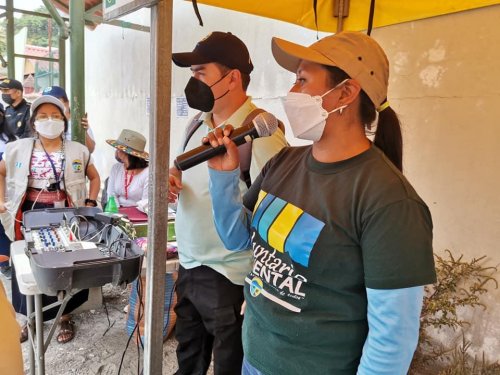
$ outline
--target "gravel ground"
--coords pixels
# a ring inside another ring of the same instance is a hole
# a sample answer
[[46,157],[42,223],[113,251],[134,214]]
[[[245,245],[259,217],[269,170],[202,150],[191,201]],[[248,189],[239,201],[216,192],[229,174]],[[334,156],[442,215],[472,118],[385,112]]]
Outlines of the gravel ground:
[[[103,297],[109,315],[110,329],[105,307],[72,315],[76,325],[76,334],[73,340],[65,344],[59,344],[56,340],[57,329],[45,355],[46,375],[105,375],[118,374],[121,360],[128,338],[125,328],[126,322],[126,315],[123,311],[128,299],[128,291],[107,284],[103,289]],[[173,374],[177,368],[175,352],[176,340],[170,337],[163,345],[163,374]],[[120,374],[125,375],[131,375],[140,374],[137,369],[138,357],[138,351],[133,339],[125,355]],[[22,346],[25,368],[25,373],[29,375],[28,342],[24,342]],[[10,281],[0,276],[6,290],[10,295]],[[45,330],[46,334],[50,328],[51,321],[45,323]],[[143,353],[141,349],[139,365],[142,369]],[[25,317],[18,315],[18,319],[21,323]],[[211,369],[208,374],[213,374]]]

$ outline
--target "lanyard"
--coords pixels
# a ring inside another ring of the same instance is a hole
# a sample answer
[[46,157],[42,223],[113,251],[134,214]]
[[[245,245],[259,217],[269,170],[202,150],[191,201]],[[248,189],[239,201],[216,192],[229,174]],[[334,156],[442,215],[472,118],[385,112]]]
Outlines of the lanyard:
[[128,199],[128,189],[134,177],[134,173],[132,171],[130,174],[130,178],[128,178],[128,174],[129,175],[127,170],[125,170],[124,181],[125,195],[125,199],[129,200]]
[[56,182],[57,190],[61,190],[60,187],[60,178],[64,170],[65,165],[64,150],[64,140],[63,142],[63,146],[61,151],[63,151],[61,166],[61,172],[58,174],[56,170],[55,164],[50,155],[45,149],[42,142],[40,140],[40,143],[51,165]]

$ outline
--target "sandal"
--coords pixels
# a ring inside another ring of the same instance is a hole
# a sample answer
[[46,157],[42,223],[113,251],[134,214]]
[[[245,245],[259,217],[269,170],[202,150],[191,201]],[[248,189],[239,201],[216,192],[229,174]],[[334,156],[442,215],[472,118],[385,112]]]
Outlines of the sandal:
[[57,336],[57,342],[62,344],[70,341],[74,338],[75,334],[74,325],[75,324],[72,320],[68,319],[61,319],[60,324],[60,328],[59,332]]
[[20,343],[22,343],[28,340],[28,327],[26,323],[22,328],[20,338]]

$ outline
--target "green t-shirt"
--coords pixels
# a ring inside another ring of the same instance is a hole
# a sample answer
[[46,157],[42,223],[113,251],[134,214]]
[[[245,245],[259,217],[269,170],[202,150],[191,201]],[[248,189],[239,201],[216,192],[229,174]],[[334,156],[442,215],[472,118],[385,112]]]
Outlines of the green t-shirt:
[[266,165],[244,200],[245,206],[253,211],[252,223],[253,269],[246,279],[245,295],[247,302],[243,335],[245,354],[253,365],[266,374],[355,374],[357,369],[368,330],[366,288],[381,289],[406,288],[435,282],[434,261],[432,251],[432,220],[428,208],[404,177],[375,146],[363,153],[345,161],[333,163],[319,163],[311,156],[311,146],[284,149]]

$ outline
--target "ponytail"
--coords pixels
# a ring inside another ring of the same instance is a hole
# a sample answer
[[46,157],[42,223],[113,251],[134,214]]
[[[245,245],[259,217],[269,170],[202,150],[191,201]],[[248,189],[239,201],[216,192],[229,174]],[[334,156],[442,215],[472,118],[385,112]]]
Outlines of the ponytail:
[[402,136],[399,118],[395,112],[391,107],[388,107],[379,112],[378,123],[375,133],[374,144],[384,152],[384,153],[398,169],[402,172],[403,168],[402,163],[403,147]]
[[[374,144],[381,149],[391,162],[402,172],[402,137],[400,123],[397,115],[386,101],[379,109],[378,118],[378,122],[375,133]],[[368,128],[375,120],[377,116],[375,105],[364,91],[360,90],[360,101],[359,114],[362,124]],[[350,77],[347,73],[337,67],[323,65],[329,73],[330,82],[332,87],[345,79]]]
[[[382,150],[392,163],[402,172],[402,151],[403,147],[402,142],[402,136],[399,118],[392,108],[386,102],[379,108],[378,121],[375,132],[374,143],[378,148]],[[361,90],[360,95],[360,115],[362,123],[366,126],[373,123],[376,117],[376,110],[373,103],[365,92]]]

